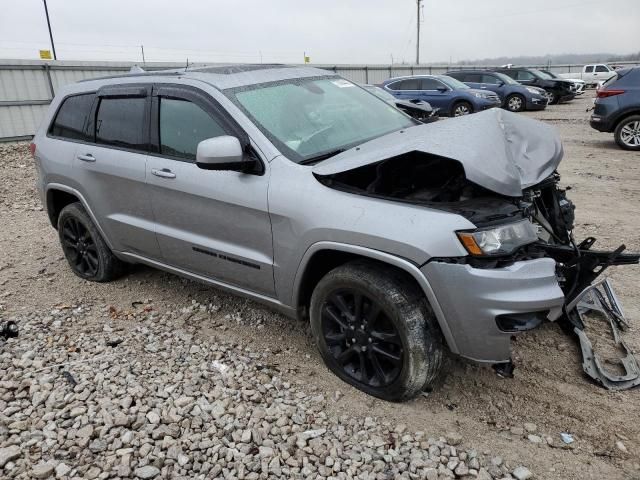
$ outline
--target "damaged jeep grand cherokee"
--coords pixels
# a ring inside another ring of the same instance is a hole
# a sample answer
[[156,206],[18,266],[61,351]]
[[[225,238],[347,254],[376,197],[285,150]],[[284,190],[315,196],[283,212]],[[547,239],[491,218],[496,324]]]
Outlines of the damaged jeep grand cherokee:
[[639,365],[631,353],[621,360],[626,372],[612,373],[603,367],[585,334],[585,314],[598,311],[611,326],[617,342],[626,322],[609,282],[595,280],[608,266],[638,263],[638,255],[623,253],[624,246],[609,252],[593,249],[593,237],[579,242],[573,239],[574,206],[561,186],[557,169],[563,150],[554,129],[542,123],[497,109],[429,125],[420,124],[360,87],[323,70],[272,65],[241,65],[136,74],[80,82],[64,88],[57,96],[32,145],[39,172],[39,186],[51,223],[58,231],[62,248],[72,270],[85,280],[106,281],[121,275],[123,263],[143,263],[258,300],[292,317],[307,319],[324,362],[338,377],[373,396],[396,401],[408,399],[435,383],[446,350],[472,360],[494,364],[501,375],[510,375],[510,337],[549,321],[561,321],[581,340],[585,372],[607,388],[627,388],[640,383]]

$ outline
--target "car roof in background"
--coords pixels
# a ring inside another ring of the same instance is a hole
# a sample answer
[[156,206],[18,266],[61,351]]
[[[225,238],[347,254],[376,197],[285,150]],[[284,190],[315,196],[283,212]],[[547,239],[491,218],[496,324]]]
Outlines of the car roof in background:
[[194,68],[183,68],[167,70],[149,71],[83,80],[79,83],[103,82],[105,84],[119,83],[116,81],[126,79],[128,84],[133,79],[150,81],[157,76],[164,80],[168,77],[172,77],[199,80],[209,84],[220,90],[291,79],[324,76],[336,76],[334,72],[312,67],[300,66],[293,66],[278,64],[232,64],[228,65],[217,65]]

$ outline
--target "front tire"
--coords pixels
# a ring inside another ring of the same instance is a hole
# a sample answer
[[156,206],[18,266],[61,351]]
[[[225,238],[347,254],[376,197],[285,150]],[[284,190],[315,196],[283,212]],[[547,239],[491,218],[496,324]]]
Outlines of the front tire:
[[439,327],[422,291],[400,273],[391,268],[364,261],[355,261],[336,268],[324,276],[313,291],[310,305],[311,327],[315,342],[327,367],[342,380],[371,395],[390,401],[403,401],[411,398],[434,383],[442,366],[444,348]]
[[548,105],[557,104],[558,102],[558,97],[554,92],[550,91],[546,91],[545,97],[546,95]]
[[513,112],[520,112],[525,110],[526,106],[526,100],[521,95],[515,94],[511,94],[513,95],[508,96],[505,101],[505,105],[507,110]]
[[464,101],[458,102],[453,105],[451,112],[451,117],[455,117],[467,115],[473,113],[473,106],[469,102]]
[[118,259],[113,254],[102,238],[98,230],[81,204],[77,202],[68,205],[61,210],[58,220],[58,232],[63,251],[71,269],[76,275],[86,280],[98,282],[106,282],[114,279],[121,275],[124,269],[124,264]]
[[617,126],[614,132],[614,137],[617,144],[622,148],[628,150],[636,151],[640,150],[640,115],[633,115],[622,120]]

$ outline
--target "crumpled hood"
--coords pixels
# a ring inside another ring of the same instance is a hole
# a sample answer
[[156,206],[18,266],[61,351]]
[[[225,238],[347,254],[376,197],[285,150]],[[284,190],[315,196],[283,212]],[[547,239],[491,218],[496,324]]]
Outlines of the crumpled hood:
[[423,152],[459,161],[462,165],[468,180],[497,193],[508,196],[517,197],[522,195],[522,190],[540,182],[553,173],[562,159],[563,151],[559,137],[551,126],[524,116],[499,109],[491,109],[479,113],[450,119],[432,124],[420,125],[386,135],[353,148],[313,166],[313,173],[319,176],[333,175],[414,151]]

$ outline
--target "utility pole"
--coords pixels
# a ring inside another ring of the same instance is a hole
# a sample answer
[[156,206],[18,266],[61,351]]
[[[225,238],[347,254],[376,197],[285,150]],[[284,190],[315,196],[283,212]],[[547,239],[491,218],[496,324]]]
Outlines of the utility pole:
[[416,52],[416,65],[419,65],[420,61],[420,18],[421,2],[424,0],[416,0],[417,6],[417,15],[416,19],[417,27]]
[[50,22],[47,5],[47,1],[43,0],[45,11],[48,28],[51,43],[53,54],[53,55],[54,60],[57,60],[56,52],[53,38],[52,33]]
[[144,46],[142,45],[139,47],[141,48],[141,52],[142,56],[143,64],[146,64],[144,50]]

